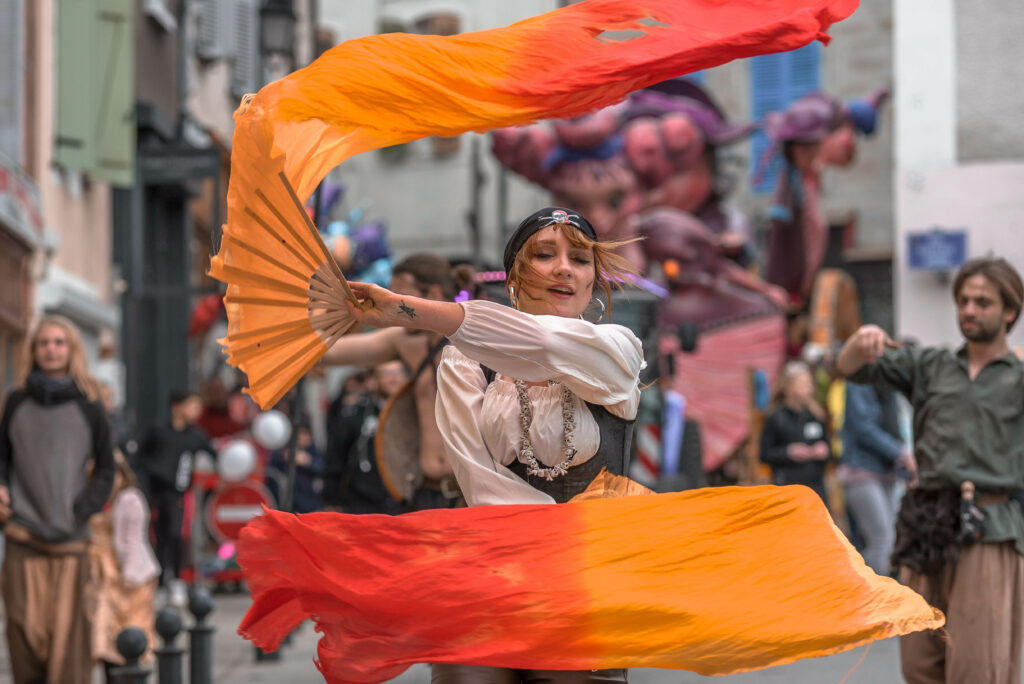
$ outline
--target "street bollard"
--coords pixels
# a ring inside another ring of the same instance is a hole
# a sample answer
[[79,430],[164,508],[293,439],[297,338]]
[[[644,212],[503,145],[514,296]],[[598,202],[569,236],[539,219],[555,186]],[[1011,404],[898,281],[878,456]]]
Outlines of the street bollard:
[[145,632],[137,627],[127,627],[118,634],[115,644],[117,651],[125,660],[125,665],[112,669],[111,673],[114,684],[147,684],[150,672],[149,668],[144,667],[139,664],[139,659],[145,652],[148,644]]
[[170,608],[164,608],[156,616],[155,629],[164,644],[154,652],[157,658],[158,684],[183,684],[183,669],[184,649],[176,645],[175,641],[182,628],[182,621],[178,612]]
[[206,618],[213,609],[213,601],[210,593],[205,587],[194,587],[190,593],[189,604],[189,610],[195,618],[195,623],[189,630],[191,634],[190,665],[190,684],[213,684],[212,675],[212,635],[214,627],[205,623]]
[[281,652],[280,647],[276,650],[267,652],[255,645],[255,662],[268,662],[279,661],[281,657]]

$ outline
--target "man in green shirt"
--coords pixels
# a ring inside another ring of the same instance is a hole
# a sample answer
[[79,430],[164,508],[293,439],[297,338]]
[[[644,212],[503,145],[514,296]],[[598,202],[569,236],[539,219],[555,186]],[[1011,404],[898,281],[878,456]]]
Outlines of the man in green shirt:
[[[839,372],[855,382],[885,386],[904,393],[914,408],[915,455],[918,465],[919,485],[907,493],[900,510],[893,564],[900,566],[900,579],[946,613],[948,640],[933,632],[921,632],[901,637],[901,667],[908,684],[995,682],[1018,684],[1021,680],[1021,651],[1024,640],[1024,517],[1010,493],[1024,488],[1024,364],[1009,349],[1006,336],[1021,313],[1024,286],[1017,271],[1002,258],[982,258],[969,261],[958,272],[953,288],[959,326],[966,343],[956,351],[932,347],[920,348],[896,345],[880,327],[865,324],[846,343],[836,361]],[[985,529],[978,543],[962,541],[960,515],[961,485],[973,482]]]

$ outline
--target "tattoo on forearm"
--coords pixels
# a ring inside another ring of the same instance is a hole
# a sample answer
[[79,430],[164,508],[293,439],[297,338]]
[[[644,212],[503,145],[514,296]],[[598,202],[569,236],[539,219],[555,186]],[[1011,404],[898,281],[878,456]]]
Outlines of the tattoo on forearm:
[[405,315],[412,319],[416,317],[415,309],[406,305],[402,299],[399,305],[399,309],[400,313]]

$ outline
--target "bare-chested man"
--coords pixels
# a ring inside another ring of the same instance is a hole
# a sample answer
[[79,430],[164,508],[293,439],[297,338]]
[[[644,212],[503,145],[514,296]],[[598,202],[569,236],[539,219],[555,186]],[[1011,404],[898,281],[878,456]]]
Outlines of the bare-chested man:
[[[434,352],[433,359],[415,381],[414,389],[420,429],[420,446],[419,461],[426,480],[411,502],[414,510],[453,506],[461,498],[435,419],[436,382],[435,376],[442,340],[437,334],[394,327],[343,337],[324,356],[323,363],[327,365],[375,366],[395,359],[402,360],[411,375],[416,372],[430,353]],[[437,300],[452,301],[456,294],[456,284],[451,267],[445,259],[428,253],[418,253],[405,258],[394,267],[390,289],[397,293]]]

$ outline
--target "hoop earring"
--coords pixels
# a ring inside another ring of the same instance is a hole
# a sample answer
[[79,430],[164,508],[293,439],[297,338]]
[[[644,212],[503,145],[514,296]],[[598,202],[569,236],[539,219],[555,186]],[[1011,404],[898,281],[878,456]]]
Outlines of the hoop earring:
[[513,285],[508,288],[509,299],[511,304],[517,311],[520,310],[518,297],[515,294],[515,289]]
[[[602,299],[597,297],[593,297],[591,301],[591,305],[595,300],[600,306],[600,312],[598,316],[595,321],[589,321],[595,324],[599,323],[603,318],[606,311],[606,307]],[[581,320],[585,320],[582,313],[581,313],[579,317]],[[588,309],[590,306],[588,304]]]

